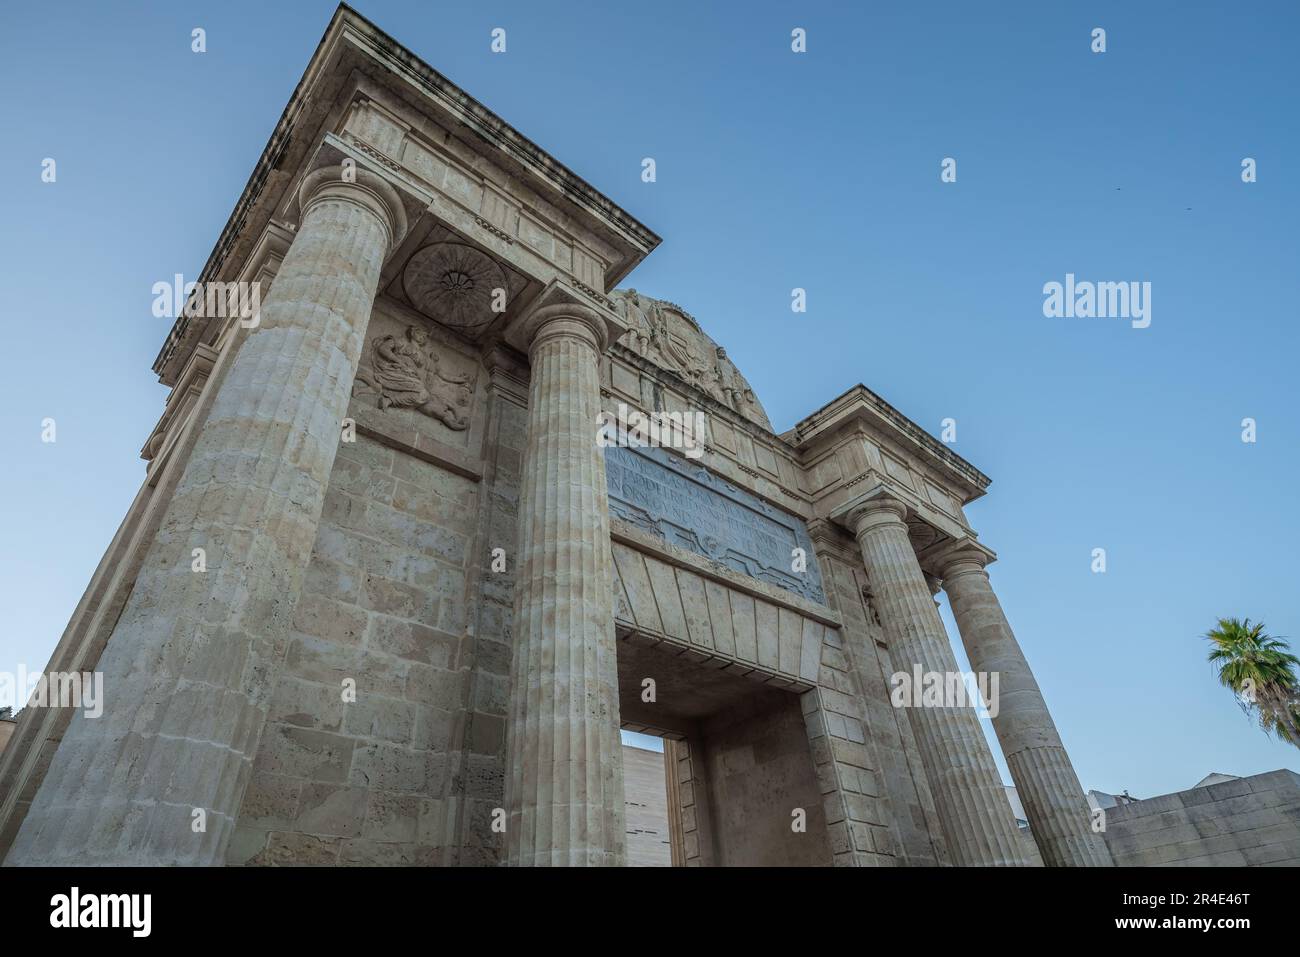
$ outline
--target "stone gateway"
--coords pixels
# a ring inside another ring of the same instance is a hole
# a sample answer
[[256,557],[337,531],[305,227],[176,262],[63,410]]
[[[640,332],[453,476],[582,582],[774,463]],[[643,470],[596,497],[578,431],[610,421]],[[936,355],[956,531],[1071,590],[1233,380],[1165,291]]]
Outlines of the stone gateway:
[[[200,283],[261,290],[257,321],[191,308],[178,317],[153,367],[171,396],[144,444],[147,477],[51,657],[50,671],[103,673],[102,715],[67,707],[26,708],[0,763],[0,851],[8,865],[625,865],[628,855],[621,728],[664,737],[669,854],[676,865],[1110,865],[1057,729],[985,570],[994,557],[963,514],[990,480],[862,385],[775,434],[752,385],[686,309],[618,285],[660,242],[649,229],[355,12],[339,7],[200,276]],[[974,708],[945,702],[890,703],[893,675],[960,673],[933,595],[947,591],[973,672],[999,675],[993,723],[1034,835],[1018,829]],[[694,450],[599,442],[597,422],[621,409],[698,424]]]

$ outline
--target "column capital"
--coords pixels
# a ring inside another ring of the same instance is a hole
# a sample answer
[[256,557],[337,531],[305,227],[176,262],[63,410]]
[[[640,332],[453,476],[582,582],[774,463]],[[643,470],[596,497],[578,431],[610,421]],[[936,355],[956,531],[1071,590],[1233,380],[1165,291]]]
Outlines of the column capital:
[[380,176],[359,166],[346,171],[338,164],[316,169],[305,176],[298,190],[300,222],[315,204],[329,200],[341,200],[358,205],[370,211],[383,222],[387,231],[387,252],[391,253],[404,237],[408,227],[408,219],[403,202],[395,188]]
[[964,539],[945,548],[930,561],[930,565],[937,571],[939,576],[944,582],[948,582],[960,576],[975,573],[985,573],[986,568],[996,557],[990,550],[971,539]]
[[530,312],[521,324],[518,333],[527,344],[530,353],[540,342],[557,335],[571,335],[582,339],[590,344],[598,354],[603,354],[610,343],[609,333],[602,318],[595,311],[577,304],[562,303],[542,307]]
[[570,335],[585,341],[601,355],[626,331],[626,325],[611,313],[586,301],[577,291],[560,281],[555,281],[537,297],[530,309],[512,323],[506,333],[506,339],[512,345],[530,355],[538,343],[555,335]]
[[885,492],[877,492],[864,499],[852,503],[834,518],[840,522],[859,538],[869,530],[882,525],[896,524],[903,525],[910,508],[903,501]]

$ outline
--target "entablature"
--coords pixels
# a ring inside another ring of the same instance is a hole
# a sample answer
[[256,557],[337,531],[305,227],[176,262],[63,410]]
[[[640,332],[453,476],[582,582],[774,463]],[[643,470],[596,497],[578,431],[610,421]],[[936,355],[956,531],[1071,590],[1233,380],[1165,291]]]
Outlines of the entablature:
[[920,549],[939,540],[971,534],[962,507],[983,494],[991,480],[864,386],[858,385],[806,419],[782,437],[799,453],[815,515],[828,518],[863,496],[884,489],[908,506],[914,541]]
[[[423,212],[461,234],[457,237],[535,280],[539,290],[561,277],[606,308],[605,293],[659,243],[659,237],[454,84],[351,9],[341,6],[334,16],[199,277],[201,283],[233,280],[273,220],[293,222],[296,185],[331,149],[395,180],[404,199],[418,198]],[[182,316],[177,319],[153,367],[164,383],[172,385],[207,324]]]

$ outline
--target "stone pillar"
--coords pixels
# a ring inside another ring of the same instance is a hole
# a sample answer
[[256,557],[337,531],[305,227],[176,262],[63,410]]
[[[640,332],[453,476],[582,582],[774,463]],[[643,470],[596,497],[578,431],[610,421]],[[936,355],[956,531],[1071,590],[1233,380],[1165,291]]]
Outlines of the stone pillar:
[[[906,707],[954,865],[1027,865],[1021,839],[995,765],[974,708],[923,706]],[[922,672],[953,676],[959,669],[931,592],[911,544],[904,519],[906,506],[890,497],[878,497],[853,510],[848,517],[860,545],[895,669],[911,674],[918,664]]]
[[1075,772],[1029,666],[990,585],[985,566],[990,556],[977,548],[959,551],[943,560],[943,580],[973,671],[999,674],[998,710],[992,722],[1031,827],[1031,831],[1047,866],[1110,866],[1113,861],[1101,835],[1092,831],[1090,810]]
[[514,650],[511,669],[506,790],[508,863],[514,865],[621,865],[625,863],[624,795],[613,605],[613,577],[604,456],[597,440],[600,408],[599,361],[609,339],[604,319],[581,306],[551,305],[536,311],[524,326],[532,367],[519,523],[519,555],[514,608]]
[[301,225],[261,309],[260,323],[239,349],[196,442],[131,593],[98,665],[104,677],[104,713],[97,719],[75,714],[7,859],[7,864],[220,865],[249,775],[292,613],[302,587],[383,262],[407,225],[401,201],[392,187],[364,170],[348,183],[338,167],[311,172],[300,189]]

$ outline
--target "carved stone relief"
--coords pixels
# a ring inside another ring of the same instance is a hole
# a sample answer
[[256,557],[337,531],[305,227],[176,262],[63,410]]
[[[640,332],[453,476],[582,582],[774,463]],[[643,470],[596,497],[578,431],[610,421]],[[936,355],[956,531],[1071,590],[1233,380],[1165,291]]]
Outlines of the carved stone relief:
[[611,292],[612,302],[630,327],[620,341],[639,355],[661,367],[677,373],[685,382],[749,419],[767,428],[770,424],[752,389],[734,364],[727,358],[726,351],[705,334],[691,317],[674,304],[642,295],[633,289]]
[[443,368],[439,354],[432,349],[429,333],[415,325],[407,325],[402,333],[375,336],[370,341],[370,351],[357,371],[352,396],[374,395],[379,410],[410,409],[440,421],[455,432],[468,429],[474,384],[472,375],[452,372]]
[[[739,573],[773,584],[816,602],[825,602],[821,577],[812,542],[802,520],[776,508],[708,471],[661,449],[612,447],[605,449],[610,513],[630,524]],[[795,549],[802,549],[805,567],[795,572]]]
[[865,584],[861,590],[861,596],[872,621],[877,628],[881,627],[881,621],[873,593],[869,584]]
[[424,247],[411,256],[402,273],[403,289],[412,304],[422,312],[448,327],[472,336],[482,331],[500,314],[510,288],[504,269],[492,258],[474,247],[454,242],[439,242]]

